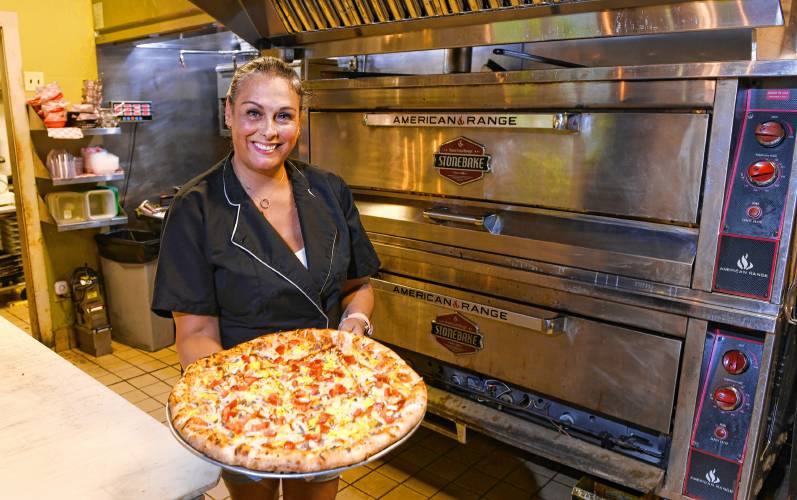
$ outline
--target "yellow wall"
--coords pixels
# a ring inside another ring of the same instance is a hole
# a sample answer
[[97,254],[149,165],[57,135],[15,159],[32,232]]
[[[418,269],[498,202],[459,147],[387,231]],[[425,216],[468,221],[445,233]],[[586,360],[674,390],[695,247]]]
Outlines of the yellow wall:
[[0,10],[17,12],[19,20],[23,71],[39,71],[43,73],[46,84],[56,80],[61,86],[68,101],[78,104],[81,100],[82,86],[83,79],[97,79],[97,68],[91,0],[0,0]]

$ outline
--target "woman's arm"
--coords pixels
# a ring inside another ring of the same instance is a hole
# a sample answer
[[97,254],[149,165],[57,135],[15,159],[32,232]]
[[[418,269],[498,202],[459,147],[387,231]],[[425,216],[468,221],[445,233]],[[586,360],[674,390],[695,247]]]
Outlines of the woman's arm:
[[373,309],[374,299],[374,295],[369,277],[355,279],[349,280],[343,283],[341,305],[343,309],[342,318],[347,318],[340,323],[339,329],[356,333],[361,334],[365,333],[366,323],[362,319],[346,317],[354,313],[361,313],[370,318]]
[[196,360],[222,350],[220,337],[218,317],[172,312],[176,327],[176,349],[183,369]]

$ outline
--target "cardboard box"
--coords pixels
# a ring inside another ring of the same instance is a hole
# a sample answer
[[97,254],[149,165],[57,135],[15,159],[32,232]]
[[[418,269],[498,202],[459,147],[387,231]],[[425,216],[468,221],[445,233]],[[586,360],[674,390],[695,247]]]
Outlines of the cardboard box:
[[96,357],[112,353],[111,338],[111,329],[107,328],[100,330],[92,330],[75,325],[77,336],[78,348],[83,351]]
[[593,478],[585,476],[581,478],[571,491],[572,499],[591,500],[652,500],[658,497],[649,493],[643,494],[603,484]]

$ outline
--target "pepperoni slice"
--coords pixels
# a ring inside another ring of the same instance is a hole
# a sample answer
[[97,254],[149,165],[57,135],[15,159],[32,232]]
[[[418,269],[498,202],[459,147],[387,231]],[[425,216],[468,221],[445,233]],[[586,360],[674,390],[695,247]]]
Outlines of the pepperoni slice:
[[281,344],[277,346],[275,350],[280,355],[284,355],[286,348],[287,347],[283,344]]
[[290,441],[286,441],[283,446],[286,449],[292,450],[296,448],[296,444],[295,443]]

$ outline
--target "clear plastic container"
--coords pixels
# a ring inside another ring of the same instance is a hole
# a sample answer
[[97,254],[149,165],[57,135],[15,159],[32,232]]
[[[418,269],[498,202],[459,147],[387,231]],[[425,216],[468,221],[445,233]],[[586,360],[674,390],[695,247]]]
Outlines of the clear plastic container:
[[110,219],[117,215],[117,207],[116,198],[114,192],[108,189],[96,189],[84,192],[85,200],[86,216],[91,220],[95,220]]
[[86,199],[84,193],[70,192],[66,191],[64,192],[58,192],[48,193],[45,198],[51,214],[57,224],[65,224],[81,222],[87,220],[86,207]]

